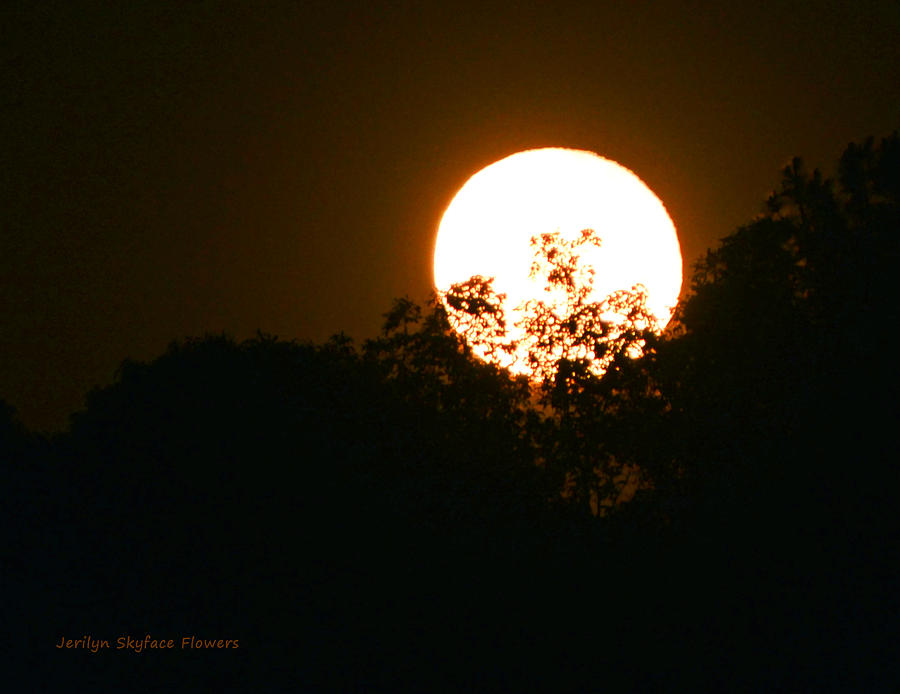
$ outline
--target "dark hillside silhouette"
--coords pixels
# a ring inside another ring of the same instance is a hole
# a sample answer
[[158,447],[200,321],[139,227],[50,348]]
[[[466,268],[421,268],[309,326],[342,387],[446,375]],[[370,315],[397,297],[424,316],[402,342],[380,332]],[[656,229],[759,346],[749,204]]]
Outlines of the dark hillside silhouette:
[[[896,358],[890,349],[897,310],[894,277],[898,259],[900,147],[896,136],[848,147],[833,181],[793,160],[762,216],[728,236],[700,260],[672,327],[660,337],[648,332],[640,291],[616,296],[631,317],[622,330],[603,323],[600,309],[573,290],[569,309],[531,337],[562,348],[537,385],[476,359],[449,327],[455,319],[501,334],[504,327],[488,278],[474,278],[449,297],[451,316],[437,298],[424,307],[402,298],[386,313],[383,334],[358,346],[342,333],[322,344],[294,343],[263,334],[241,342],[220,334],[177,342],[152,362],[123,361],[113,384],[91,392],[66,432],[48,439],[30,434],[0,402],[5,574],[11,582],[12,629],[24,651],[15,661],[34,689],[128,689],[256,691],[519,691],[541,686],[552,691],[629,690],[891,691],[896,688],[897,567]],[[52,649],[59,637],[143,635],[240,639],[235,652],[89,653]],[[549,237],[540,248],[551,278],[564,284],[575,247],[559,249]],[[593,371],[588,356],[605,352],[611,357],[603,377]]]

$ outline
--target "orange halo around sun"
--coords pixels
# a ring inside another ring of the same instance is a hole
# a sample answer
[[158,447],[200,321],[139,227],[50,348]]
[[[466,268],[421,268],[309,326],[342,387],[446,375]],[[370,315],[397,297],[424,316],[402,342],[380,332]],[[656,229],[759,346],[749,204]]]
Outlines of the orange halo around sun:
[[[545,298],[543,280],[529,277],[533,256],[531,237],[557,231],[564,239],[573,239],[584,229],[593,229],[602,242],[600,247],[585,248],[580,261],[595,270],[591,301],[601,301],[613,292],[643,285],[647,293],[647,307],[656,321],[656,330],[662,330],[668,322],[678,298],[682,281],[682,260],[676,230],[661,201],[634,173],[614,162],[587,151],[559,148],[547,148],[518,152],[484,168],[469,179],[452,200],[440,222],[434,254],[434,283],[439,293],[476,275],[495,278],[494,290],[507,295],[503,307],[510,325],[522,317],[515,308],[529,299]],[[474,344],[474,352],[484,359],[496,361],[518,373],[528,373],[523,358],[493,356]]]

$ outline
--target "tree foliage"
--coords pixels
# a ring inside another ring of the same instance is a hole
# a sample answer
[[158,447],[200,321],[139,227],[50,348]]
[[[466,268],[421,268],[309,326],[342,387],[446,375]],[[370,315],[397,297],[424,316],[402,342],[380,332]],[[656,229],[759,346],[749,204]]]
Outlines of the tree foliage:
[[[900,202],[897,196],[898,138],[896,133],[875,146],[872,140],[848,147],[841,159],[838,180],[826,178],[817,169],[810,173],[797,157],[783,170],[780,187],[769,197],[764,215],[727,237],[696,264],[690,295],[678,308],[681,335],[665,344],[663,379],[685,436],[680,455],[703,498],[725,505],[746,504],[748,519],[765,512],[780,522],[788,515],[822,519],[826,508],[842,514],[866,514],[864,498],[878,499],[885,489],[896,489],[896,471],[887,466],[882,436],[885,412],[879,404],[886,393],[896,393],[896,367],[887,347],[898,316],[893,274],[899,256]],[[859,477],[853,461],[859,461],[869,471]],[[751,499],[767,499],[765,506]]]
[[[892,329],[898,318],[893,276],[900,246],[900,147],[896,136],[847,147],[835,181],[792,160],[761,216],[731,234],[699,261],[671,329],[655,334],[639,287],[595,303],[590,296],[593,273],[579,262],[583,248],[600,242],[589,230],[574,240],[550,234],[534,239],[534,273],[545,281],[545,297],[532,300],[521,324],[512,324],[490,278],[474,277],[424,306],[399,298],[385,315],[382,334],[359,345],[342,333],[319,345],[260,335],[240,342],[221,334],[179,341],[152,362],[124,361],[110,385],[92,391],[67,432],[48,440],[29,435],[0,401],[0,461],[3,465],[4,567],[29,610],[12,631],[40,626],[40,640],[62,628],[114,634],[125,624],[160,632],[234,635],[255,646],[220,664],[222,674],[273,689],[319,678],[327,691],[352,660],[358,682],[393,682],[398,663],[421,670],[423,683],[458,676],[464,690],[489,667],[507,676],[526,660],[586,663],[586,682],[609,676],[595,642],[560,637],[596,623],[615,636],[613,667],[629,655],[644,672],[648,639],[675,650],[672,667],[721,651],[789,653],[772,680],[779,687],[806,661],[801,689],[813,675],[828,689],[821,654],[846,653],[849,632],[856,648],[845,657],[877,674],[862,683],[882,686],[878,660],[894,627],[897,470],[894,413],[898,381]],[[479,344],[528,359],[538,377],[517,376],[475,355]],[[133,680],[133,660],[118,658],[103,669],[119,668],[123,687]],[[735,664],[725,657],[716,684],[731,680]]]
[[528,298],[513,309],[519,320],[510,325],[504,311],[505,294],[498,294],[493,288],[494,279],[475,276],[453,286],[441,296],[448,310],[450,323],[484,358],[497,360],[517,372],[528,373],[534,382],[551,382],[560,368],[583,369],[599,376],[620,353],[637,353],[644,332],[656,324],[646,307],[646,291],[641,285],[614,293],[597,302],[593,297],[595,269],[581,260],[582,248],[589,246],[599,247],[602,241],[592,229],[585,229],[574,239],[566,239],[558,232],[541,234],[531,239],[533,258],[529,277],[542,280],[542,296]]
[[482,357],[496,360],[528,374],[532,390],[529,415],[535,455],[550,482],[554,499],[580,506],[595,514],[609,510],[626,492],[633,495],[638,475],[633,456],[615,442],[620,441],[613,420],[632,416],[631,404],[640,408],[633,390],[624,398],[625,389],[608,387],[615,379],[601,379],[605,371],[618,372],[621,382],[631,360],[656,339],[652,329],[657,324],[646,305],[647,295],[642,285],[614,293],[598,301],[593,296],[595,268],[581,260],[584,247],[600,247],[601,240],[593,230],[585,229],[571,240],[556,232],[539,235],[530,240],[534,256],[529,276],[543,280],[543,296],[529,298],[514,309],[520,318],[510,327],[503,306],[505,296],[494,291],[492,278],[475,277],[451,287],[442,297],[451,324]]

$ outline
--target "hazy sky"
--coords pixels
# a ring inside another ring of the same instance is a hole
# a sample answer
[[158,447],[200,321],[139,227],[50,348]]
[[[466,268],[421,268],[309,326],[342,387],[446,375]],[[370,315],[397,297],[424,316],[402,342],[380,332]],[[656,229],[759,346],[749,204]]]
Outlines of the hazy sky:
[[223,330],[243,339],[260,330],[283,337],[320,340],[341,329],[360,339],[375,333],[393,297],[426,298],[431,282],[431,258],[437,222],[458,187],[481,167],[521,149],[556,145],[593,150],[634,170],[664,201],[679,231],[686,264],[757,213],[785,163],[796,153],[830,173],[846,143],[900,128],[900,2],[745,3],[743,8],[720,2],[441,3],[225,2],[29,2],[0,9],[2,73],[2,212],[0,228],[0,393],[32,427],[59,428],[91,386],[109,382],[122,358],[152,359],[173,339]]

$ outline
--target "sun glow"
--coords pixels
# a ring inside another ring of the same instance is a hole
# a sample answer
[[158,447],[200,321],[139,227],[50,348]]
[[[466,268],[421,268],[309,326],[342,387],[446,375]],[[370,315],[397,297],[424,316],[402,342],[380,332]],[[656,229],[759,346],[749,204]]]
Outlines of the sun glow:
[[[443,215],[438,231],[434,259],[434,278],[436,289],[443,294],[453,285],[477,276],[494,279],[494,290],[507,296],[502,305],[510,327],[524,317],[518,307],[533,299],[561,301],[546,291],[543,278],[528,276],[535,258],[532,238],[557,231],[561,239],[573,241],[584,229],[592,229],[602,245],[579,248],[579,269],[593,268],[593,286],[589,301],[601,302],[614,292],[641,287],[646,290],[647,308],[655,320],[655,330],[664,328],[678,299],[682,281],[682,262],[676,230],[661,201],[635,174],[618,164],[588,151],[551,148],[519,152],[488,166],[471,177],[459,191]],[[482,358],[496,361],[518,373],[529,373],[525,354],[499,356],[474,343],[472,350]],[[522,334],[511,328],[510,335],[514,340]]]

